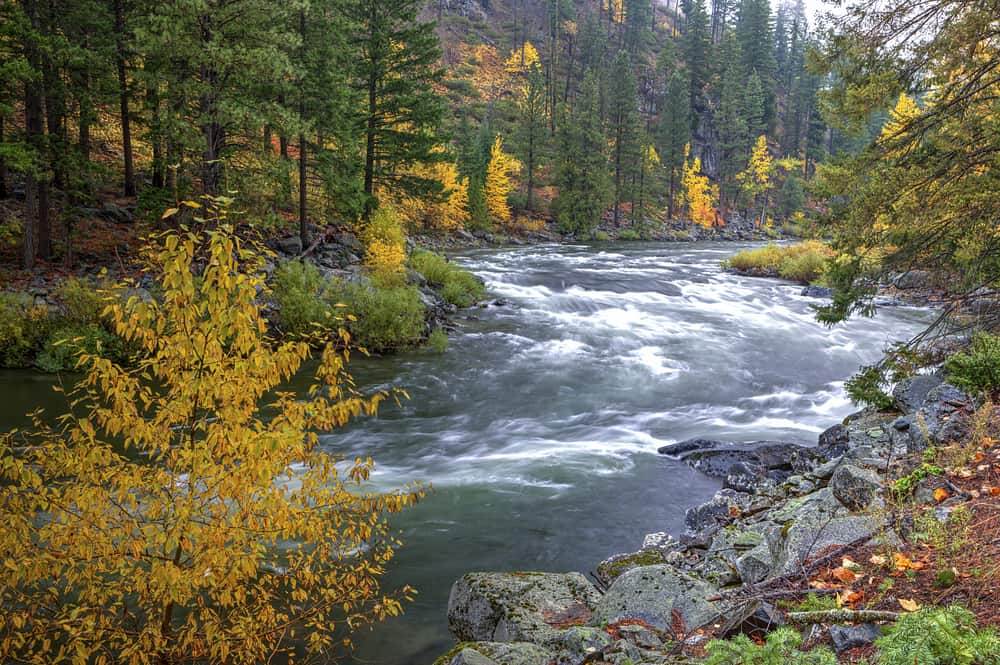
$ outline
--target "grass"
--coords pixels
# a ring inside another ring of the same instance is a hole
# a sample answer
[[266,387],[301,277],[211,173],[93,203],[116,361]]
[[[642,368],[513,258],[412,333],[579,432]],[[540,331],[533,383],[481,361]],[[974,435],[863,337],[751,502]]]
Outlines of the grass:
[[778,246],[773,243],[761,248],[741,251],[723,262],[723,267],[737,272],[760,276],[778,277],[807,284],[816,282],[823,277],[827,262],[833,255],[833,251],[822,242],[810,240],[789,246]]
[[450,262],[442,256],[425,250],[416,250],[409,256],[408,263],[411,268],[420,273],[431,284],[440,288],[441,295],[446,301],[459,307],[468,307],[474,304],[485,296],[485,286],[471,273]]

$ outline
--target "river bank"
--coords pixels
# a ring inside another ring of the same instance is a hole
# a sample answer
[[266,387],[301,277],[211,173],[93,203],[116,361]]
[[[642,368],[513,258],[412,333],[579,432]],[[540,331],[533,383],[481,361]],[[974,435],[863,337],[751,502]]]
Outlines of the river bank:
[[[776,442],[735,445],[720,441],[690,440],[662,447],[660,453],[686,460],[695,469],[723,481],[723,488],[706,502],[686,510],[681,539],[660,532],[646,535],[639,550],[610,557],[598,566],[592,582],[579,573],[469,573],[452,586],[448,607],[449,628],[460,644],[435,662],[444,665],[525,665],[537,663],[667,663],[682,655],[697,660],[709,639],[743,633],[761,635],[789,620],[777,601],[802,600],[810,591],[847,597],[859,572],[843,573],[842,562],[853,558],[876,576],[878,567],[859,557],[858,552],[903,552],[916,531],[912,523],[898,522],[897,481],[920,466],[920,457],[930,450],[970,439],[975,405],[970,397],[934,375],[905,380],[894,390],[895,410],[880,412],[869,409],[854,414],[820,434],[815,447]],[[828,644],[840,653],[869,646],[883,629],[869,621],[847,622],[817,621],[808,635],[809,646]],[[933,505],[940,524],[974,498],[937,472],[913,479],[914,502]],[[857,607],[901,611],[898,595],[890,592]],[[831,570],[843,576],[825,585]]]

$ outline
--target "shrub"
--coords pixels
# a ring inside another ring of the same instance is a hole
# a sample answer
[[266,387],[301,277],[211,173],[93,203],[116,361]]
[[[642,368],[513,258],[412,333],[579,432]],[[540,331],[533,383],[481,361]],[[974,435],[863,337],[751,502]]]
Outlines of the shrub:
[[634,229],[627,229],[620,231],[617,235],[617,240],[624,241],[638,241],[643,239],[640,232]]
[[47,340],[43,349],[38,355],[35,362],[40,369],[51,373],[77,369],[77,361],[81,354],[108,358],[117,363],[123,364],[127,357],[125,346],[121,339],[106,330],[99,324],[85,324],[60,328],[52,333]]
[[955,385],[972,392],[992,392],[1000,388],[1000,337],[984,332],[976,334],[970,349],[955,354],[946,360],[945,368],[949,375],[949,381]]
[[62,282],[55,290],[55,294],[61,303],[63,321],[68,324],[82,326],[101,323],[102,317],[102,312],[107,304],[107,296],[89,281],[72,277]]
[[485,296],[485,289],[483,285],[473,274],[450,262],[442,256],[428,251],[419,250],[412,253],[409,262],[410,267],[423,275],[428,282],[440,288],[441,295],[446,301],[459,307],[469,307]]
[[762,248],[740,251],[722,263],[724,268],[765,276],[776,276],[795,281],[810,283],[822,277],[828,260],[833,256],[833,251],[822,242],[812,240],[788,246],[781,246],[770,244]]
[[[319,435],[345,425],[354,415],[374,414],[387,392],[359,397],[344,370],[347,357],[328,346],[308,392],[278,391],[311,355],[303,342],[271,343],[256,302],[261,259],[244,250],[224,227],[208,238],[168,236],[163,246],[151,249],[149,271],[161,276],[165,295],[163,302],[115,303],[110,317],[115,333],[140,348],[138,371],[131,373],[104,359],[89,359],[87,375],[70,395],[74,407],[50,426],[39,422],[39,431],[0,437],[0,543],[5,565],[0,567],[0,662],[157,664],[328,660],[337,645],[351,646],[351,634],[399,612],[411,589],[386,589],[382,578],[399,545],[386,517],[412,504],[424,493],[418,488],[376,492],[366,483],[374,467],[371,458],[345,458],[319,445]],[[212,257],[199,281],[191,270],[198,249]]]
[[837,665],[837,658],[831,651],[822,647],[806,652],[799,651],[802,641],[801,636],[792,628],[782,627],[769,634],[764,644],[759,646],[745,635],[739,635],[729,640],[711,640],[707,646],[708,655],[704,665]]
[[279,266],[274,273],[272,297],[278,306],[281,328],[287,334],[301,337],[316,333],[318,328],[328,326],[331,321],[329,305],[320,297],[324,291],[325,281],[314,264],[298,261],[289,261]]
[[397,287],[375,288],[365,285],[336,281],[327,292],[327,298],[335,298],[346,305],[347,311],[354,318],[347,326],[355,343],[370,351],[381,352],[414,344],[422,337],[424,330],[424,310],[419,291],[414,287],[401,286]]
[[1000,664],[1000,639],[993,630],[977,630],[974,614],[956,604],[945,608],[933,607],[902,615],[893,626],[887,628],[885,635],[876,640],[875,644],[879,651],[877,661],[878,665],[995,665]]
[[363,234],[366,250],[364,264],[377,286],[400,286],[405,283],[405,236],[400,219],[392,208],[384,207],[375,211],[365,226]]
[[428,348],[437,353],[443,353],[447,350],[448,342],[447,334],[441,328],[435,328],[428,337],[427,342]]
[[25,294],[15,294],[1,293],[0,298],[0,366],[18,368],[31,366],[33,357],[47,336],[50,327],[48,307],[35,305],[32,296]]

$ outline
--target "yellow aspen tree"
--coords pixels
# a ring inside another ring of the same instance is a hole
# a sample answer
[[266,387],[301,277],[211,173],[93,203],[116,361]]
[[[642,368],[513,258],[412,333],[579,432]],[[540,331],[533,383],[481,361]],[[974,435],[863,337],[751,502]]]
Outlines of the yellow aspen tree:
[[511,155],[503,151],[503,142],[502,137],[498,135],[492,145],[490,162],[488,166],[484,190],[487,210],[491,223],[507,224],[511,219],[511,211],[507,200],[514,187],[510,176],[519,173],[521,166],[519,161]]
[[540,62],[538,52],[536,48],[530,41],[525,41],[520,49],[513,50],[504,64],[505,69],[507,73],[518,75],[528,72],[532,67]]
[[693,222],[709,228],[715,226],[717,222],[717,212],[715,206],[718,194],[717,187],[711,184],[707,176],[701,173],[701,164],[700,159],[696,157],[689,162],[690,144],[685,147],[685,157],[682,169],[681,182],[682,197],[690,219]]
[[77,367],[84,375],[70,395],[71,410],[54,422],[36,414],[35,430],[0,437],[0,507],[5,521],[0,533],[0,662],[172,665],[187,663],[299,662],[350,643],[351,633],[398,612],[411,591],[385,592],[379,583],[398,546],[385,517],[415,502],[420,490],[378,493],[366,485],[374,465],[371,459],[347,459],[321,449],[319,434],[342,426],[357,415],[374,413],[387,395],[359,396],[345,372],[348,355],[329,343],[316,370],[317,381],[304,395],[280,391],[311,354],[307,342],[272,340],[257,294],[268,291],[261,271],[267,254],[245,248],[225,225],[210,234],[186,233],[161,236],[145,251],[147,269],[162,287],[160,298],[144,300],[110,294],[105,312],[116,333],[136,349],[135,367],[124,368],[97,354],[81,353]]
[[456,164],[450,161],[429,164],[421,164],[407,171],[420,177],[440,182],[442,186],[442,196],[436,199],[403,197],[396,201],[394,206],[402,221],[412,228],[447,231],[463,228],[468,220],[468,179],[460,179]]
[[380,286],[398,286],[405,283],[405,234],[397,212],[390,206],[383,206],[372,213],[363,230],[363,238],[365,245],[365,253],[364,264],[374,282]]
[[[736,176],[742,191],[752,199],[755,224],[761,226],[766,217],[768,192],[772,187],[772,174],[774,167],[773,160],[768,150],[766,135],[761,135],[754,144],[748,163],[747,168]],[[761,196],[764,204],[760,206]]]

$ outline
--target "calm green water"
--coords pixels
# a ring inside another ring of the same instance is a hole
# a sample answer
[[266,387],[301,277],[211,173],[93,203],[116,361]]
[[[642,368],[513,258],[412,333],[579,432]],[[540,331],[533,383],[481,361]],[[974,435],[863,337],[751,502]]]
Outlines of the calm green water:
[[[820,301],[799,296],[800,286],[721,273],[718,262],[740,247],[732,243],[603,245],[599,246],[546,246],[470,252],[456,258],[486,280],[492,297],[509,300],[510,306],[468,310],[445,355],[417,352],[379,359],[356,359],[351,370],[361,387],[403,386],[413,399],[324,438],[325,447],[347,455],[372,455],[380,466],[374,481],[387,489],[415,480],[434,484],[434,494],[395,520],[406,544],[386,584],[411,583],[420,593],[403,617],[387,622],[362,639],[358,656],[367,663],[428,664],[450,646],[445,613],[450,584],[471,570],[593,570],[602,557],[638,546],[647,531],[681,531],[684,510],[713,494],[718,484],[655,452],[658,446],[696,436],[744,441],[771,439],[812,443],[820,431],[853,410],[843,391],[843,381],[861,364],[875,360],[887,342],[908,337],[928,321],[927,311],[888,307],[876,317],[828,329],[814,322],[810,307]],[[0,427],[24,423],[21,414],[40,405],[55,409],[61,398],[51,393],[52,378],[28,372],[0,373]]]

